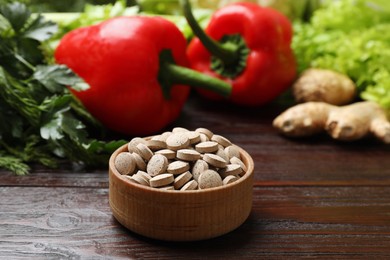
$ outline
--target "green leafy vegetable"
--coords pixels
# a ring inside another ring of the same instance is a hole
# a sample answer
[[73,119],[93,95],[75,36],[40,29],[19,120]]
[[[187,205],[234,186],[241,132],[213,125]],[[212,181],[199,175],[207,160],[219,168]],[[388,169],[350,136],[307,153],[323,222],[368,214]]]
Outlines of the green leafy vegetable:
[[[122,140],[107,142],[94,139],[90,137],[90,132],[103,137],[104,129],[84,108],[70,93],[66,86],[70,86],[83,90],[89,86],[79,78],[68,68],[62,65],[48,64],[41,50],[42,43],[50,39],[57,30],[57,24],[46,20],[40,15],[32,15],[25,5],[16,2],[0,6],[0,163],[0,167],[21,175],[27,174],[30,168],[28,164],[34,162],[50,167],[56,167],[59,159],[65,159],[86,166],[106,165],[110,154],[121,145],[126,142]],[[97,132],[96,128],[102,130]]]
[[84,8],[83,12],[77,13],[45,13],[44,16],[47,20],[55,21],[59,27],[55,34],[49,40],[42,43],[43,52],[48,62],[53,62],[53,56],[54,51],[60,40],[64,35],[70,31],[80,27],[93,25],[113,17],[119,16],[123,16],[132,15],[138,14],[139,10],[138,6],[134,6],[128,7],[126,4],[126,0],[117,0],[114,4],[96,5],[89,4],[87,3]]
[[120,16],[133,15],[139,12],[139,8],[136,6],[131,7],[127,7],[125,0],[119,0],[112,4],[100,5],[96,5],[86,4],[83,12],[77,14],[71,19],[66,23],[62,23],[59,20],[61,29],[60,32],[67,32],[70,30],[84,26],[95,24],[103,21],[113,17]]
[[[48,41],[44,43],[44,49],[47,59],[51,60],[53,55],[53,51],[62,37],[70,31],[80,27],[93,25],[114,17],[120,16],[143,15],[156,15],[156,13],[144,12],[142,10],[142,6],[147,2],[148,6],[152,2],[146,1],[141,2],[136,6],[127,6],[125,0],[117,0],[114,4],[98,5],[86,4],[82,13],[49,13],[43,14],[46,18],[57,22],[59,27],[58,32]],[[174,23],[182,32],[187,39],[189,39],[194,35],[184,16],[180,15],[174,15],[160,14],[158,15]],[[194,15],[197,21],[204,27],[209,20],[212,10],[202,9],[194,10]],[[178,6],[178,0],[174,5]]]
[[390,5],[388,1],[378,0],[341,0],[337,1],[327,1],[324,7],[314,12],[309,23],[298,22],[294,24],[295,34],[293,40],[293,46],[297,59],[300,71],[310,67],[332,69],[344,73],[353,79],[356,83],[362,99],[375,101],[390,111],[390,57]]

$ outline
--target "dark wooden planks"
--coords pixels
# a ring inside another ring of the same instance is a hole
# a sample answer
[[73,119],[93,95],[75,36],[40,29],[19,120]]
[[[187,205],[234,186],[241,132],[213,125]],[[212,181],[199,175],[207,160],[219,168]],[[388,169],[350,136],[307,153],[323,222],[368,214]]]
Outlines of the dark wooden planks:
[[305,187],[255,187],[253,210],[248,220],[236,230],[224,236],[212,240],[189,243],[173,243],[150,240],[127,231],[114,220],[108,205],[107,188],[29,187],[1,187],[0,236],[0,257],[15,258],[24,256],[32,259],[43,257],[57,258],[64,257],[90,259],[98,257],[121,256],[148,258],[202,257],[200,256],[242,258],[281,256],[308,256],[312,255],[325,256],[337,255],[346,257],[359,256],[373,257],[380,255],[390,257],[390,187]]

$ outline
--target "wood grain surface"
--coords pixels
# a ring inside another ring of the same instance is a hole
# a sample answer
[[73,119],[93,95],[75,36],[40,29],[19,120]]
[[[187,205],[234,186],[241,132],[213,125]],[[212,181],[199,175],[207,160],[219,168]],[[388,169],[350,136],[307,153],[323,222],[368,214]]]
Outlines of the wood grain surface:
[[255,184],[253,190],[253,207],[250,216],[242,226],[228,234],[211,240],[186,243],[164,242],[143,237],[126,230],[113,218],[108,202],[108,173],[106,169],[91,171],[74,170],[66,161],[60,169],[54,170],[34,166],[31,175],[23,177],[15,176],[5,171],[0,172],[0,259],[197,259],[313,259],[390,259],[390,148],[372,139],[368,139],[353,143],[342,143],[334,141],[324,135],[302,140],[294,140],[281,137],[271,126],[272,119],[286,107],[277,103],[259,108],[245,108],[227,104],[208,102],[194,94],[184,109],[180,118],[167,129],[180,125],[189,129],[205,127],[228,138],[249,152],[255,161]]

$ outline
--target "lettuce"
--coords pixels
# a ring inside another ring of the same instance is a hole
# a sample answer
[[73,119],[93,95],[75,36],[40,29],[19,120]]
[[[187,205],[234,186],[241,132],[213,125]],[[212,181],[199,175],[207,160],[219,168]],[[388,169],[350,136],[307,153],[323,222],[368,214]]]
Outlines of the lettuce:
[[372,1],[358,0],[341,0],[337,1],[327,1],[323,7],[315,12],[308,23],[294,22],[294,34],[292,46],[297,58],[299,72],[311,67],[331,69],[348,75],[356,83],[361,99],[377,102],[390,112],[390,2],[381,0]]

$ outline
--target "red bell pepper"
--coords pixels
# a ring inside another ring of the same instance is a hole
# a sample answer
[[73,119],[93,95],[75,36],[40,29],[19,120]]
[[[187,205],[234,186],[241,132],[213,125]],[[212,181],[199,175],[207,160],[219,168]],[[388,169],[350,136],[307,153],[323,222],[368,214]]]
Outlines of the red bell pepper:
[[55,52],[55,58],[58,63],[65,64],[88,83],[90,87],[86,90],[82,91],[71,90],[74,95],[78,97],[90,113],[103,123],[107,127],[115,131],[131,135],[147,135],[159,131],[177,118],[187,98],[189,91],[188,85],[195,85],[199,87],[212,88],[224,95],[230,95],[231,87],[223,81],[219,81],[196,72],[187,68],[188,62],[186,55],[186,41],[183,35],[174,24],[160,17],[148,17],[135,16],[113,18],[100,24],[77,29],[70,32],[62,38]]
[[[187,0],[182,2],[185,15],[189,24],[197,37],[193,39],[188,47],[187,53],[192,68],[214,77],[220,78],[232,85],[233,89],[229,98],[232,102],[243,105],[260,105],[270,102],[290,86],[296,75],[296,61],[291,47],[292,33],[292,27],[290,21],[283,15],[274,9],[262,7],[253,3],[237,3],[226,6],[216,11],[213,15],[205,31],[200,28],[192,14],[189,2]],[[206,96],[215,97],[216,95],[207,91]]]

